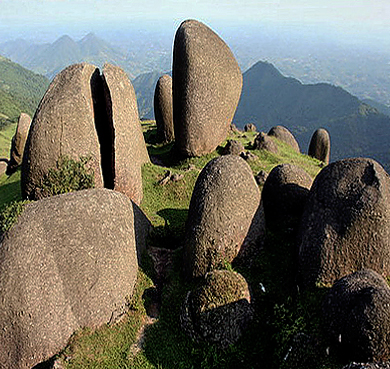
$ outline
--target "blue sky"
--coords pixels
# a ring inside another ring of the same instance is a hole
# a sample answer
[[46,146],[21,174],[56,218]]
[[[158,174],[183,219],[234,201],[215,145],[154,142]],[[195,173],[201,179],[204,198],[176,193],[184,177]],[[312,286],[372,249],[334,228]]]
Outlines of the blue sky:
[[183,19],[194,18],[210,23],[216,22],[230,24],[248,24],[259,23],[293,25],[307,25],[313,27],[330,27],[338,29],[342,32],[390,32],[390,1],[386,0],[233,0],[143,0],[0,0],[0,31],[11,33],[21,29],[36,28],[47,29],[54,26],[61,27],[65,30],[75,28],[81,29],[99,25],[103,27],[116,27],[122,24],[144,24],[148,27],[157,20],[168,25],[178,25]]

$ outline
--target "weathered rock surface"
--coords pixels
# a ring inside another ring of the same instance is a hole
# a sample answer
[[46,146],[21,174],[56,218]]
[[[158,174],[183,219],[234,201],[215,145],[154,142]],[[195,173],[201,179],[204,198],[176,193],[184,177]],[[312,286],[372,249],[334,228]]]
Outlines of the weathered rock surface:
[[150,225],[141,211],[125,195],[106,189],[92,189],[56,196],[26,205],[25,209],[15,225],[6,234],[0,248],[0,301],[2,301],[0,312],[0,362],[2,367],[11,369],[30,368],[39,363],[48,359],[63,348],[74,331],[84,326],[95,327],[115,321],[126,309],[126,297],[131,296],[137,275],[137,249],[142,249]]
[[24,149],[31,123],[31,118],[28,114],[22,113],[19,117],[15,134],[12,139],[11,145],[10,158],[7,168],[7,174],[9,175],[15,172],[18,166],[21,165],[23,156]]
[[321,128],[315,131],[311,139],[308,152],[308,155],[317,159],[325,163],[326,165],[329,164],[330,156],[330,150],[331,146],[329,133],[325,129]]
[[300,150],[299,145],[295,138],[292,134],[286,127],[282,126],[274,126],[276,127],[272,127],[268,133],[269,136],[275,137],[291,146],[297,153],[300,153]]
[[186,229],[184,257],[185,272],[188,277],[200,277],[212,270],[217,269],[225,262],[231,262],[237,255],[241,248],[245,248],[247,242],[254,243],[261,229],[256,226],[260,197],[260,192],[250,168],[243,159],[237,156],[227,155],[211,160],[204,168],[200,174],[195,185],[190,204]]
[[55,168],[59,156],[66,155],[76,160],[83,156],[91,156],[92,160],[91,165],[94,171],[96,187],[103,187],[103,178],[100,163],[100,148],[98,136],[95,126],[93,100],[91,88],[91,79],[100,75],[96,67],[88,64],[83,63],[70,66],[57,75],[51,83],[40,104],[33,119],[26,145],[25,154],[23,159],[21,183],[22,187],[22,194],[24,198],[36,199],[41,197],[38,190],[41,180],[48,172],[50,168]]
[[225,146],[222,151],[222,155],[239,155],[243,152],[245,151],[243,144],[236,140],[228,140]]
[[57,75],[50,85],[35,114],[27,141],[22,168],[22,194],[24,198],[37,199],[44,197],[45,193],[40,191],[41,181],[51,168],[56,168],[57,161],[64,155],[78,161],[83,155],[92,159],[89,163],[94,172],[95,187],[104,187],[122,192],[139,204],[142,198],[141,165],[149,160],[139,120],[136,100],[134,90],[125,72],[118,67],[107,64],[102,77],[97,67],[85,63],[70,66]]
[[323,309],[325,322],[324,326],[330,338],[333,345],[345,359],[364,362],[373,361],[386,361],[390,359],[390,289],[385,280],[377,273],[369,269],[365,269],[346,276],[335,283],[324,300]]
[[389,176],[378,163],[371,159],[360,158],[342,160],[328,165],[317,176],[312,186],[302,218],[299,252],[301,280],[302,285],[314,286],[315,283],[326,284],[331,284],[336,280],[361,268],[370,268],[385,276],[390,276],[390,181]]
[[200,340],[204,340],[218,345],[223,348],[235,343],[241,336],[253,318],[253,312],[248,284],[242,276],[238,273],[225,270],[217,270],[207,274],[201,286],[188,294],[184,303],[181,316],[182,325],[184,329],[193,339]]
[[173,55],[173,113],[175,136],[175,147],[182,156],[200,156],[212,152],[226,137],[240,97],[242,86],[242,75],[239,67],[230,49],[220,37],[205,25],[195,20],[187,20],[182,23],[176,33]]
[[[105,83],[105,104],[109,122],[108,127],[112,127],[111,141],[107,150],[102,156],[102,167],[106,156],[111,158],[107,163],[112,169],[111,173],[113,180],[112,188],[117,191],[124,193],[137,204],[140,204],[143,196],[141,169],[142,164],[149,162],[149,158],[139,119],[136,96],[132,85],[126,73],[120,68],[107,63],[103,69],[103,79]],[[106,123],[102,121],[102,126]]]
[[159,141],[164,142],[170,142],[174,140],[173,110],[172,91],[172,77],[168,75],[162,75],[159,79],[156,85],[154,97],[154,112],[157,128],[157,136]]
[[266,150],[272,153],[277,154],[279,150],[278,149],[277,145],[268,135],[263,132],[260,132],[256,137],[253,144],[253,148],[259,150]]
[[292,164],[283,164],[277,166],[271,171],[266,180],[262,192],[262,202],[264,207],[266,226],[269,230],[277,233],[282,232],[286,234],[296,234],[301,220],[302,215],[313,180],[302,168]]

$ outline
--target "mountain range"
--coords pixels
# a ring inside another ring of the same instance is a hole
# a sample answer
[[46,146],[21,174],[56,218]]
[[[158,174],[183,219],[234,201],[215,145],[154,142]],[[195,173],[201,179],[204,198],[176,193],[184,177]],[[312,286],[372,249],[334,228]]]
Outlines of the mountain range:
[[0,44],[0,54],[5,56],[10,59],[28,69],[52,79],[56,74],[69,65],[81,62],[88,62],[101,68],[105,62],[120,66],[124,69],[131,79],[148,70],[152,70],[168,66],[170,58],[163,46],[151,40],[146,40],[142,46],[132,50],[122,47],[115,46],[98,37],[94,33],[90,33],[78,41],[73,40],[70,36],[66,35],[59,38],[53,43],[37,44],[20,39],[5,42]]
[[325,83],[303,85],[298,79],[283,76],[272,64],[264,62],[258,62],[243,74],[243,89],[233,122],[239,127],[243,127],[246,123],[253,123],[261,130],[267,132],[272,126],[283,125],[289,129],[298,140],[302,151],[306,151],[313,132],[320,127],[327,129],[330,133],[332,144],[332,161],[347,157],[362,156],[371,157],[377,160],[388,169],[390,168],[390,149],[388,142],[390,135],[390,117],[382,113],[377,109],[365,103],[341,88]]
[[[364,156],[373,158],[379,161],[386,169],[390,169],[390,148],[387,141],[390,136],[390,125],[389,108],[385,105],[369,100],[362,101],[340,87],[325,83],[305,84],[296,79],[284,76],[270,63],[259,61],[243,74],[243,89],[233,122],[241,129],[248,123],[254,123],[261,130],[266,132],[272,127],[278,125],[284,125],[292,132],[299,142],[302,151],[306,152],[312,135],[316,129],[322,127],[327,129],[331,135],[332,145],[332,161],[347,157]],[[140,117],[146,119],[154,119],[153,104],[154,89],[158,79],[164,73],[154,72],[139,75],[133,82],[134,87],[137,95]]]
[[19,116],[22,111],[32,116],[34,114],[40,100],[44,94],[49,84],[49,80],[45,77],[28,70],[13,62],[1,56],[0,57],[0,126],[7,122],[14,122]]

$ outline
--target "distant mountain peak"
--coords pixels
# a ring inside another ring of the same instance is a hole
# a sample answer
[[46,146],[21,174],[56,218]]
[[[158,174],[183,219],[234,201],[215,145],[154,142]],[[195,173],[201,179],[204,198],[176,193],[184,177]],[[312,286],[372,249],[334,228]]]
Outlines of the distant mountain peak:
[[90,32],[82,38],[82,39],[78,42],[82,44],[84,43],[98,41],[103,41],[101,40],[97,37],[95,33],[91,32]]

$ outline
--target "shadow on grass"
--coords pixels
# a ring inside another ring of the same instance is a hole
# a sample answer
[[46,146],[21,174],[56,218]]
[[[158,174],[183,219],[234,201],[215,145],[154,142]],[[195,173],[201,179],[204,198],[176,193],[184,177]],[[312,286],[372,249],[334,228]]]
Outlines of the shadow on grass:
[[150,246],[154,246],[162,248],[173,249],[177,249],[182,245],[184,237],[185,229],[185,224],[187,217],[188,213],[188,209],[174,209],[171,208],[158,211],[157,214],[163,218],[165,222],[165,226],[160,226],[154,227],[150,234],[148,242]]

